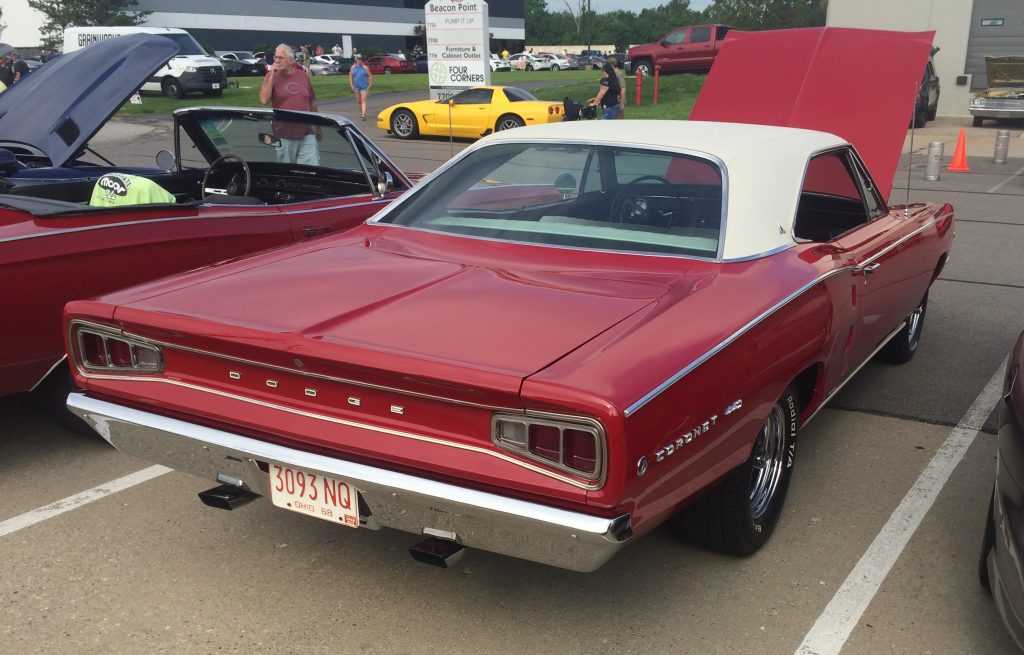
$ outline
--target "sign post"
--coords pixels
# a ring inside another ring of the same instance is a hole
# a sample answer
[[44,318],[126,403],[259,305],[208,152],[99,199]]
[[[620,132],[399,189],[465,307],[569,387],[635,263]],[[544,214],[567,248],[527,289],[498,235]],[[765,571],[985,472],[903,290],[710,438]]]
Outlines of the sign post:
[[425,7],[425,22],[427,46],[429,90],[432,99],[445,100],[468,88],[490,84],[489,16],[487,3],[483,0],[430,0]]

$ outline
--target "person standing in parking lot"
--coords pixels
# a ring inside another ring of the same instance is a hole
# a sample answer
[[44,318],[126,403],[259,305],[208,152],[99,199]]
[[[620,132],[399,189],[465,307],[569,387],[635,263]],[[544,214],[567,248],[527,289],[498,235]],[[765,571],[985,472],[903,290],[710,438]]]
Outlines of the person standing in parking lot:
[[587,104],[591,106],[600,105],[603,110],[603,119],[617,119],[621,109],[620,102],[620,87],[617,75],[614,68],[610,63],[606,62],[602,68],[603,76],[600,82],[599,92],[595,97],[588,100]]
[[625,117],[625,104],[626,88],[624,72],[622,68],[622,62],[613,56],[608,58],[608,63],[612,65],[619,83],[620,89],[619,113],[618,118],[623,120]]
[[17,51],[12,51],[10,55],[12,62],[11,66],[14,76],[13,82],[16,83],[28,75],[30,71],[27,64],[22,59],[20,55]]
[[[274,62],[264,79],[259,92],[259,99],[262,104],[272,104],[274,109],[280,109],[317,112],[318,108],[315,93],[309,78],[304,69],[295,65],[294,51],[288,45],[282,44],[275,49]],[[277,150],[277,159],[282,162],[314,165],[319,165],[319,155],[317,143],[321,136],[321,131],[318,126],[315,131],[307,124],[274,119],[273,126],[274,134],[281,142]]]
[[361,54],[356,53],[354,63],[351,67],[349,73],[350,86],[353,92],[357,97],[361,115],[361,120],[366,121],[366,116],[367,98],[368,92],[372,86],[372,75],[364,62]]
[[14,73],[9,61],[8,57],[4,55],[0,55],[0,84],[3,84],[5,88],[10,87],[14,81]]

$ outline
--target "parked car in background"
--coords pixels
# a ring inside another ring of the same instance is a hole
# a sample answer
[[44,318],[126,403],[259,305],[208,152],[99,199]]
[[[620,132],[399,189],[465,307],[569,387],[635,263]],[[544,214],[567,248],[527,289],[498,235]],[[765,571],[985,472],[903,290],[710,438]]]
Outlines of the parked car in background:
[[1024,575],[1020,564],[1024,555],[1024,516],[1015,509],[1024,506],[1024,332],[1018,339],[1008,361],[998,413],[999,419],[995,481],[986,519],[979,565],[979,577],[981,585],[994,596],[996,608],[1018,648],[1024,649]]
[[925,68],[921,82],[919,86],[911,122],[912,127],[924,127],[928,120],[935,120],[940,93],[940,80],[935,71],[933,60],[934,54],[939,51],[939,47],[933,47]]
[[377,75],[382,74],[387,75],[401,73],[412,73],[416,70],[413,62],[393,55],[380,55],[365,57],[364,62],[371,74]]
[[553,53],[542,52],[537,55],[551,61],[551,70],[553,71],[573,69],[579,66],[565,56],[564,56]]
[[496,54],[490,52],[489,60],[489,64],[492,72],[506,72],[511,71],[511,65],[508,60],[503,60]]
[[311,56],[309,66],[309,71],[311,75],[336,75],[340,74],[339,66],[334,60],[324,56]]
[[226,57],[219,57],[219,60],[223,66],[228,77],[243,76],[263,76],[266,72],[266,68],[264,64],[253,60],[252,62]]
[[547,70],[551,70],[552,66],[552,61],[546,58],[527,52],[522,52],[510,56],[508,60],[512,70],[521,71]]
[[969,111],[973,118],[973,126],[980,127],[986,119],[998,121],[1024,118],[1024,56],[985,57],[987,80],[987,88],[970,99],[969,104]]
[[672,30],[655,43],[637,45],[628,48],[626,70],[630,74],[642,73],[645,77],[653,75],[655,66],[660,66],[660,73],[703,71],[709,70],[714,62],[720,46],[730,28],[725,25],[703,25],[688,27],[679,27]]
[[396,104],[386,108],[378,114],[377,126],[400,138],[407,139],[420,135],[477,138],[490,133],[530,125],[562,121],[562,103],[539,100],[531,94],[519,88],[506,86],[480,86],[463,91],[446,100],[426,100]]
[[[140,34],[103,41],[60,57],[0,96],[0,160],[15,161],[0,182],[0,303],[19,310],[0,335],[0,395],[43,388],[58,396],[67,392],[60,314],[66,302],[230,258],[348,228],[366,219],[412,185],[408,178],[348,120],[338,116],[255,108],[184,108],[173,113],[174,153],[165,152],[160,166],[150,169],[89,164],[78,158],[93,155],[87,143],[135,90],[177,52],[178,45],[162,36]],[[318,164],[297,164],[279,160],[281,141],[273,137],[275,120],[321,132]],[[128,191],[149,186],[158,200],[138,199],[143,204],[97,205],[95,197],[129,197]],[[42,172],[27,185],[17,174],[27,171]],[[15,159],[9,147],[32,153]],[[32,113],[11,109],[32,105]],[[72,123],[74,133],[58,127]]]
[[222,59],[228,59],[245,63],[261,63],[262,58],[249,51],[214,51],[214,55]]

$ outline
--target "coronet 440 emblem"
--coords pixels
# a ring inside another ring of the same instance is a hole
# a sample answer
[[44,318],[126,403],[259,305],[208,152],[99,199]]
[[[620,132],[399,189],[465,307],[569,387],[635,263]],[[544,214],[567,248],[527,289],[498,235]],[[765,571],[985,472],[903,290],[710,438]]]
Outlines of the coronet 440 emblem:
[[[712,430],[715,426],[719,417],[716,415],[712,415],[707,419],[681,435],[671,443],[667,444],[653,454],[654,462],[661,462],[676,453],[680,449],[702,435]],[[731,414],[742,407],[742,400],[736,400],[728,405],[724,410],[723,414],[727,415]]]

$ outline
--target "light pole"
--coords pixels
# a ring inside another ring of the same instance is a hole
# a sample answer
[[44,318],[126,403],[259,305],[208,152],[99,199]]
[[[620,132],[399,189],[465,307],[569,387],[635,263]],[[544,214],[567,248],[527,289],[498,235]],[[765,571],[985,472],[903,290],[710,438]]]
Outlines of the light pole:
[[590,56],[592,62],[592,54],[590,51],[592,47],[592,29],[591,6],[591,0],[587,0],[587,14],[586,18],[587,26],[587,44],[588,56]]

